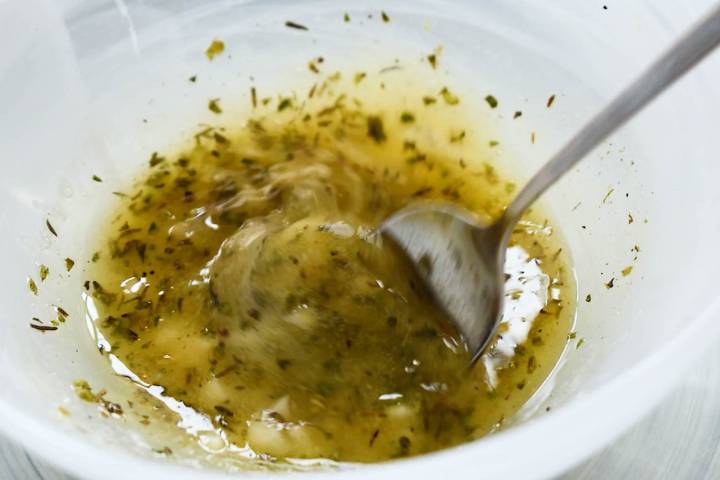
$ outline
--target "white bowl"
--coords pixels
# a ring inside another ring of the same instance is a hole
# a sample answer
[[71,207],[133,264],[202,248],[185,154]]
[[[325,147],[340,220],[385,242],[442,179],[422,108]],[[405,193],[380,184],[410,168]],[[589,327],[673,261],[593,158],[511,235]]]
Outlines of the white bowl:
[[[142,2],[29,0],[0,3],[0,156],[0,216],[4,234],[0,239],[0,258],[5,280],[0,296],[0,432],[37,455],[80,478],[222,478],[226,474],[160,458],[150,450],[151,441],[116,420],[99,418],[93,408],[77,401],[69,385],[78,377],[117,392],[127,383],[103,367],[85,324],[83,306],[77,296],[93,234],[91,227],[109,201],[108,189],[148,158],[149,154],[192,133],[209,97],[247,93],[249,75],[269,92],[287,82],[288,71],[300,78],[310,57],[321,54],[341,67],[368,53],[380,63],[393,61],[398,51],[417,56],[444,44],[443,65],[478,98],[491,91],[501,101],[500,112],[509,118],[515,105],[524,111],[521,121],[499,120],[500,137],[525,171],[532,172],[606,100],[628,80],[709,2],[685,6],[618,2],[605,9],[597,2],[556,1],[551,7],[532,2],[366,1],[361,7],[346,5],[356,22],[346,27],[340,19],[345,9],[334,2],[192,1],[192,7],[175,1]],[[649,411],[720,334],[716,247],[720,242],[720,164],[715,146],[719,61],[715,57],[662,98],[549,192],[542,202],[560,226],[574,257],[579,293],[577,331],[584,347],[568,349],[563,367],[509,429],[473,443],[416,458],[343,471],[346,477],[425,478],[470,473],[483,478],[543,478],[559,473],[602,447]],[[59,303],[70,312],[69,322],[56,332],[41,334],[27,328],[32,316],[48,317],[51,303]],[[208,64],[201,53],[214,37],[224,38],[233,59]],[[40,262],[51,266],[51,275],[36,298],[29,293],[24,278],[36,272]],[[382,10],[391,14],[391,29],[360,15]],[[290,18],[310,25],[310,32],[289,31],[282,24]],[[79,262],[70,274],[64,273],[63,260],[67,255]],[[187,77],[197,73],[202,80],[193,91],[186,88]],[[630,277],[618,273],[639,256]],[[60,236],[52,237],[44,223],[49,217]],[[550,94],[558,95],[552,110],[543,104]],[[60,404],[72,412],[70,418],[58,414]],[[104,178],[103,185],[89,181],[94,173]],[[536,144],[529,143],[530,131],[537,131]],[[614,276],[614,289],[603,287]]]

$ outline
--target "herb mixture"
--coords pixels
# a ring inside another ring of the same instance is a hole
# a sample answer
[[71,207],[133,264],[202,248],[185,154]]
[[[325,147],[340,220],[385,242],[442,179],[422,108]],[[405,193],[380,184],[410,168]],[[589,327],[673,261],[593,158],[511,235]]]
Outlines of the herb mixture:
[[[468,373],[469,356],[461,339],[429,296],[403,256],[376,234],[375,228],[395,210],[417,200],[438,199],[459,203],[480,214],[498,216],[514,192],[515,184],[503,180],[491,163],[499,141],[483,140],[464,124],[460,97],[446,87],[417,94],[363,72],[349,75],[334,74],[315,84],[306,95],[259,99],[255,87],[251,89],[252,110],[242,128],[207,127],[197,134],[192,145],[176,154],[154,153],[132,189],[118,195],[118,203],[101,234],[90,280],[84,284],[101,314],[96,326],[114,355],[145,383],[162,386],[165,393],[212,419],[213,425],[234,444],[270,458],[316,458],[368,462],[424,453],[465,442],[492,432],[523,405],[549,373],[564,346],[572,318],[574,287],[567,271],[568,258],[544,217],[531,213],[513,234],[512,243],[523,248],[551,279],[552,296],[533,324],[527,343],[516,347],[513,358],[497,371],[497,384],[491,387],[481,364]],[[224,103],[214,98],[207,107],[221,118]],[[494,110],[499,102],[489,95],[481,105]],[[208,57],[222,51],[218,45],[208,50]]]

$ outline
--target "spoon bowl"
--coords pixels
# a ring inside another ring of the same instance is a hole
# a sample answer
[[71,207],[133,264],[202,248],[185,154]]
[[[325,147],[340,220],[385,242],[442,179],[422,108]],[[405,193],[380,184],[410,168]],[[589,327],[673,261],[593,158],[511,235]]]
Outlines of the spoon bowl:
[[475,363],[498,327],[503,306],[504,288],[504,267],[506,242],[498,225],[455,205],[444,203],[430,203],[411,206],[395,214],[383,224],[380,231],[402,249],[414,264],[420,277],[426,284],[438,304],[443,306],[465,341]]
[[440,203],[429,203],[410,206],[394,214],[380,227],[380,231],[390,238],[405,251],[438,303],[447,313],[464,338],[474,363],[480,356],[500,324],[504,293],[503,267],[510,234],[521,217],[534,201],[602,141],[618,129],[685,73],[696,65],[720,43],[720,3],[718,3],[608,105],[597,114],[533,176],[495,223],[478,222],[469,212],[459,207]]

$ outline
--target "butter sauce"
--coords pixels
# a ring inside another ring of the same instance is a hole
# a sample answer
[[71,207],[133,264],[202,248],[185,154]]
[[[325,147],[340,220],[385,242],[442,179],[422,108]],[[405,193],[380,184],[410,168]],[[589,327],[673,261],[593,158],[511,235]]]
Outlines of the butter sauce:
[[398,74],[390,81],[378,74],[336,73],[325,78],[304,95],[292,94],[257,102],[243,124],[206,127],[195,136],[193,145],[173,153],[154,153],[130,190],[121,195],[98,239],[100,247],[87,287],[103,351],[110,356],[114,367],[182,416],[191,411],[200,421],[191,428],[180,419],[177,424],[195,438],[216,438],[213,448],[271,460],[300,459],[371,462],[423,453],[469,441],[494,431],[525,403],[550,372],[564,347],[572,321],[575,294],[567,252],[548,221],[537,212],[529,214],[514,232],[507,265],[508,281],[504,325],[483,360],[468,374],[469,356],[460,337],[431,300],[402,255],[375,233],[375,227],[394,211],[416,200],[437,199],[459,203],[480,215],[498,216],[512,195],[515,186],[500,175],[497,157],[498,140],[470,127],[478,124],[477,117],[451,89],[408,90]]

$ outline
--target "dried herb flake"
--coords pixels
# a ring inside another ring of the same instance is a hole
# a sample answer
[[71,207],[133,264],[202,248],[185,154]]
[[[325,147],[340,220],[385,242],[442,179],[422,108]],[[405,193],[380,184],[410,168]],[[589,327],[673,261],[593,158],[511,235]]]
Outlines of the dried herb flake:
[[466,136],[466,132],[467,131],[463,130],[457,134],[451,135],[450,140],[451,143],[457,143],[463,141]]
[[208,101],[208,109],[212,112],[216,114],[218,114],[222,113],[222,110],[219,104],[219,98],[215,98]]
[[77,396],[82,400],[91,403],[97,403],[98,399],[96,395],[92,391],[92,389],[87,381],[83,380],[78,380],[73,383],[73,387]]
[[222,54],[225,49],[225,45],[223,41],[217,40],[213,40],[209,47],[206,49],[205,53],[209,60],[211,61],[218,55]]
[[39,267],[39,275],[41,282],[45,280],[49,274],[50,270],[48,269],[50,268],[43,264],[42,263]]
[[403,112],[400,118],[401,122],[407,124],[412,123],[415,121],[415,117],[412,113],[408,112]]
[[286,21],[285,24],[286,27],[301,30],[306,31],[310,30],[305,26],[301,24],[291,21]]
[[385,141],[387,137],[386,136],[382,119],[378,116],[367,116],[367,132],[368,136],[372,138],[376,143],[381,143]]
[[30,290],[34,295],[38,295],[38,288],[35,282],[32,278],[28,277],[27,282],[27,284]]
[[487,95],[485,98],[485,100],[490,107],[491,108],[495,109],[498,105],[498,102],[496,98],[492,95]]
[[30,323],[29,326],[34,329],[43,332],[50,331],[54,331],[59,330],[57,326],[38,325],[36,324]]
[[443,87],[440,93],[444,100],[447,104],[452,106],[456,105],[460,103],[460,100],[458,96],[449,91],[448,87]]
[[56,231],[52,225],[49,221],[50,220],[46,220],[46,224],[47,228],[50,232],[50,233],[56,237],[58,237],[58,235]]
[[159,156],[157,152],[153,152],[149,161],[149,163],[150,167],[154,167],[159,164],[164,162],[166,158]]
[[292,107],[293,103],[291,98],[283,98],[279,103],[277,109],[278,113],[288,108]]

